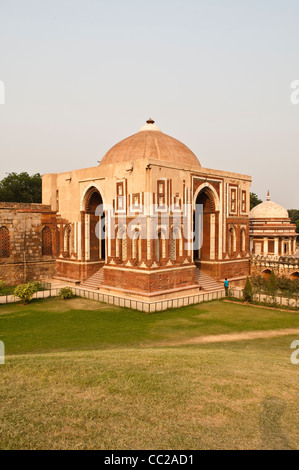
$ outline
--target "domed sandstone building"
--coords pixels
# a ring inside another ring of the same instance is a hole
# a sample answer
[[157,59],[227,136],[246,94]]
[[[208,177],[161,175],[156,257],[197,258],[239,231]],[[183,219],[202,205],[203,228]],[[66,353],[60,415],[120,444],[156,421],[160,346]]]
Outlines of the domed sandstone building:
[[[57,229],[53,235],[53,245],[56,251],[57,276],[64,279],[71,279],[93,288],[100,288],[103,292],[147,298],[195,293],[201,288],[207,288],[207,275],[221,282],[226,277],[236,282],[243,281],[250,272],[249,230],[250,190],[251,178],[244,175],[203,168],[194,153],[181,142],[165,134],[149,119],[140,131],[117,144],[102,158],[99,166],[58,174],[48,174],[43,177],[43,203],[57,213]],[[198,234],[193,244],[193,230]],[[101,240],[99,232],[104,234]]]
[[296,225],[291,223],[288,212],[286,209],[270,200],[270,195],[268,191],[267,200],[253,208],[250,213],[250,236],[251,264],[251,270],[252,274],[257,274],[270,275],[272,270],[278,275],[285,275],[294,278],[299,278],[299,257],[296,253],[296,242],[298,234],[296,232]]

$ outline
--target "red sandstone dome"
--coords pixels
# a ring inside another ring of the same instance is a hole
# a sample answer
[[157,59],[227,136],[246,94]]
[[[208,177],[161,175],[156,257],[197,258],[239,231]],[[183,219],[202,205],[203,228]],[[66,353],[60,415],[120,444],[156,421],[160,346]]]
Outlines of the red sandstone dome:
[[152,119],[149,119],[146,125],[141,128],[139,132],[125,139],[117,144],[108,151],[101,161],[99,165],[129,162],[140,159],[151,160],[158,160],[174,164],[178,164],[184,166],[200,166],[200,162],[192,151],[181,142],[165,134],[157,127]]

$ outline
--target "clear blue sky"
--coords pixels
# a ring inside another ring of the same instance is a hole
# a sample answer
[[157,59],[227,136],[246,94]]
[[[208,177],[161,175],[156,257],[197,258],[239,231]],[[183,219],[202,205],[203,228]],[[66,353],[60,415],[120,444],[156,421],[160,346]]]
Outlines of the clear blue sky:
[[10,171],[57,172],[96,165],[110,147],[122,139],[136,132],[150,115],[164,132],[181,140],[195,152],[204,167],[242,172],[253,176],[252,190],[264,198],[269,188],[273,200],[289,208],[299,208],[299,107],[290,104],[290,83],[299,78],[299,0],[205,0],[46,0],[0,0],[0,79],[6,84],[6,105],[0,105],[0,178]]

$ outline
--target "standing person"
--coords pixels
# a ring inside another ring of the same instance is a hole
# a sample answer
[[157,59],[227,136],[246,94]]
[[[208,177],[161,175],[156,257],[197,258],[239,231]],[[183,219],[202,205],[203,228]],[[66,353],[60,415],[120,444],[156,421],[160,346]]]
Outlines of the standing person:
[[224,284],[226,295],[227,297],[229,294],[229,282],[227,278],[225,278]]

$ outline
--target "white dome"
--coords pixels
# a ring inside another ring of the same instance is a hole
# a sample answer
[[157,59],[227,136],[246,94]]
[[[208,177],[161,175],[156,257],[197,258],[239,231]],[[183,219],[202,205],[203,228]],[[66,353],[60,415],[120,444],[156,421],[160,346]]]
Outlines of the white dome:
[[251,210],[250,214],[250,218],[253,219],[289,219],[289,215],[287,210],[278,204],[277,204],[270,200],[269,194],[267,200],[267,201],[264,202],[258,205]]

